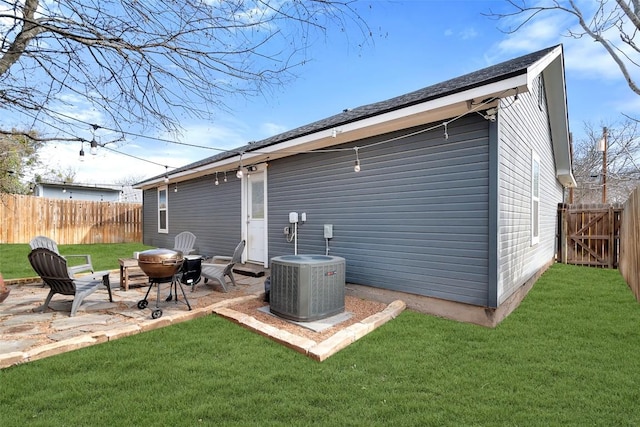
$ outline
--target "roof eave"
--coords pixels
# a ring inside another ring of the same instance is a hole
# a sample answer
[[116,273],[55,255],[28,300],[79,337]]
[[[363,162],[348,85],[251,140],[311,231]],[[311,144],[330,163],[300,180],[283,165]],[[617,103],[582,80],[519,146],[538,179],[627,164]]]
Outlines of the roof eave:
[[542,67],[542,69],[532,72],[532,76],[542,73],[544,79],[551,136],[556,167],[556,175],[558,180],[565,188],[576,187],[576,182],[572,172],[572,160],[570,144],[568,113],[565,77],[562,47],[559,46],[531,68]]
[[[320,149],[343,144],[374,136],[448,119],[482,109],[490,108],[494,103],[482,104],[480,109],[477,103],[487,99],[512,96],[518,91],[523,92],[527,90],[527,75],[524,71],[506,79],[493,82],[420,103],[400,108],[380,114],[341,124],[332,128],[318,131],[244,153],[242,159],[245,165],[254,164],[289,156],[297,153]],[[217,171],[239,167],[240,155],[228,158],[192,169],[170,175],[171,183],[213,174]],[[139,183],[134,188],[146,189],[164,185],[163,176],[151,180]]]

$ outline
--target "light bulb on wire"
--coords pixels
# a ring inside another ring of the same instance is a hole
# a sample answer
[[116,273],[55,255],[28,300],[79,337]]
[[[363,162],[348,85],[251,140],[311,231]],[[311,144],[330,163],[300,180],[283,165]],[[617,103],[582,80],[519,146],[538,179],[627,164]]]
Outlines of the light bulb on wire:
[[91,155],[95,155],[97,154],[97,150],[98,144],[94,137],[90,143],[90,151]]
[[90,151],[91,155],[96,155],[97,153],[98,144],[95,138],[95,132],[100,126],[96,124],[92,124],[92,139],[90,142]]
[[240,165],[236,173],[236,177],[239,179],[241,179],[243,177],[242,164],[242,157],[244,153],[240,153]]

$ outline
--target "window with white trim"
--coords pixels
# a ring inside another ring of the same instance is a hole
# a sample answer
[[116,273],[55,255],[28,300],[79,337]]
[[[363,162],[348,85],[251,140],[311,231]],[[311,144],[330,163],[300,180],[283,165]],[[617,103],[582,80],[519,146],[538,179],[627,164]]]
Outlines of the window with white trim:
[[539,242],[540,220],[540,158],[536,153],[532,152],[531,169],[531,244],[534,245]]
[[168,195],[167,186],[158,188],[158,233],[168,233]]

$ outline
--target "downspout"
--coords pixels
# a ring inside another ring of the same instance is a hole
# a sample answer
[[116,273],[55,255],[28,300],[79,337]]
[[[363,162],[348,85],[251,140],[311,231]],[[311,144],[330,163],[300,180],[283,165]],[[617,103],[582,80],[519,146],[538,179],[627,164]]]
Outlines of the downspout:
[[488,121],[489,131],[489,138],[488,145],[489,151],[488,204],[488,268],[487,305],[488,308],[497,308],[498,304],[499,257],[499,141],[499,126],[500,118],[498,114],[497,121]]

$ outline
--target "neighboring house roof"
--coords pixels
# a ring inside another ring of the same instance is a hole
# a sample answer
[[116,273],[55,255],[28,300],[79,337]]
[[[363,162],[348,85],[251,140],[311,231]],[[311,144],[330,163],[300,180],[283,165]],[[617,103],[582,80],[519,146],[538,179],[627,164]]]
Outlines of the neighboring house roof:
[[42,181],[37,183],[37,185],[45,187],[54,188],[74,189],[90,191],[94,192],[115,193],[119,193],[120,189],[111,188],[107,187],[102,187],[95,185],[68,183],[50,182]]
[[[291,155],[295,152],[308,151],[346,143],[372,136],[446,119],[467,113],[480,103],[485,110],[497,104],[497,99],[528,92],[535,78],[542,73],[545,82],[546,96],[548,101],[550,126],[554,148],[557,177],[564,186],[576,186],[571,170],[566,92],[562,46],[558,45],[526,55],[387,100],[346,110],[338,114],[244,146],[206,158],[171,171],[169,176],[172,181],[179,181],[237,168],[242,157],[244,166]],[[166,175],[162,174],[136,184],[136,188],[149,188],[161,183]],[[481,104],[494,98],[496,102]]]

